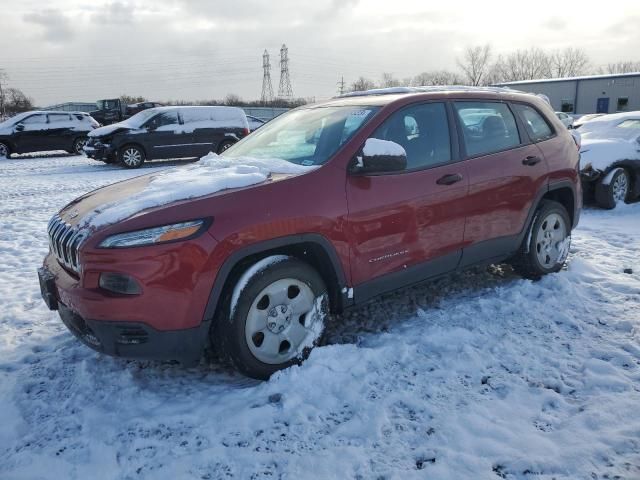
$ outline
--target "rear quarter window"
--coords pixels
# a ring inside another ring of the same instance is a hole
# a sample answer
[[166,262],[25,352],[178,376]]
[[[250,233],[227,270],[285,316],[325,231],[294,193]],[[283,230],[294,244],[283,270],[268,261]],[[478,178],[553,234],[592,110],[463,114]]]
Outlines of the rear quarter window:
[[538,142],[546,140],[553,137],[555,134],[554,130],[544,116],[534,108],[530,106],[522,104],[514,104],[514,107],[526,129],[529,136],[533,142]]

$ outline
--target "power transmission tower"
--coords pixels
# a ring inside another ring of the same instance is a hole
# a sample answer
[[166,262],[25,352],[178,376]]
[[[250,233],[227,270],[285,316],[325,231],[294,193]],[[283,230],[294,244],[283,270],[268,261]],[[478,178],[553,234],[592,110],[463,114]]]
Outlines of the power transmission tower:
[[340,81],[337,82],[338,88],[338,93],[339,95],[343,95],[345,92],[345,84],[344,77],[342,76]]
[[281,57],[280,58],[280,64],[281,72],[278,93],[278,98],[292,99],[293,95],[290,78],[289,70],[289,66],[288,49],[284,43],[280,50]]
[[264,105],[273,100],[273,91],[271,79],[271,70],[270,57],[268,52],[265,48],[263,55],[263,77],[261,101]]

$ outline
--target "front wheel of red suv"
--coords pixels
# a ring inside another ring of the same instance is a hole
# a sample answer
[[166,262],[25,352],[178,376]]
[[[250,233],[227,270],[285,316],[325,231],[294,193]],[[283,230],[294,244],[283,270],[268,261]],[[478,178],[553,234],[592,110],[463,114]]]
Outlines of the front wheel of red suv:
[[557,202],[548,200],[543,200],[536,211],[531,228],[524,240],[520,250],[512,262],[513,269],[526,278],[537,279],[546,274],[560,271],[564,265],[568,255],[571,241],[571,225],[568,213],[564,206]]
[[221,358],[228,360],[245,375],[259,379],[267,379],[277,371],[299,363],[307,357],[322,333],[328,309],[327,289],[320,275],[309,265],[295,258],[282,255],[275,255],[258,261],[244,272],[233,289],[230,302],[223,309],[224,313],[218,316],[212,332],[212,344]]

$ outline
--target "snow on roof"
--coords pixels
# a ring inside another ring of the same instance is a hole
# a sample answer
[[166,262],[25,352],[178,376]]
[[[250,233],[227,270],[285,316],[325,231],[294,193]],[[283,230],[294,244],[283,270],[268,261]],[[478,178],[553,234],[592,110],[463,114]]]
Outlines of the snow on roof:
[[543,83],[563,82],[567,81],[586,80],[600,79],[615,78],[636,77],[640,76],[640,72],[631,72],[633,73],[615,74],[607,74],[583,76],[579,76],[558,78],[538,79],[496,83],[495,86],[520,85]]
[[358,91],[346,93],[339,96],[337,98],[377,95],[400,94],[417,93],[446,92],[450,91],[455,92],[477,92],[500,93],[524,93],[513,89],[493,86],[487,87],[479,87],[459,85],[447,85],[443,86],[429,86],[407,87],[397,87],[370,89],[363,91]]

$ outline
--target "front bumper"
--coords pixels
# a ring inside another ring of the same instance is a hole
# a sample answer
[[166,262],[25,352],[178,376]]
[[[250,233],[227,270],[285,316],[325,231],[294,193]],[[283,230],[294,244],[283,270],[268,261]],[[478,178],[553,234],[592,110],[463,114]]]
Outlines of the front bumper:
[[201,357],[204,351],[208,328],[208,324],[203,322],[199,327],[188,329],[172,331],[158,331],[149,326],[142,323],[130,322],[113,322],[85,319],[59,302],[58,311],[61,319],[67,328],[80,340],[86,345],[99,352],[113,356],[134,359],[177,360],[186,364],[196,363]]
[[102,144],[98,143],[93,143],[91,142],[86,145],[83,148],[84,153],[90,158],[97,160],[104,161],[113,161],[116,156],[116,151],[109,145]]
[[203,354],[208,336],[209,322],[202,322],[198,327],[176,330],[160,331],[142,322],[103,321],[84,318],[60,301],[55,281],[55,276],[45,267],[41,267],[38,272],[42,297],[50,310],[57,310],[62,321],[72,334],[89,347],[99,352],[113,356],[135,359],[177,360],[190,365],[197,362]]

